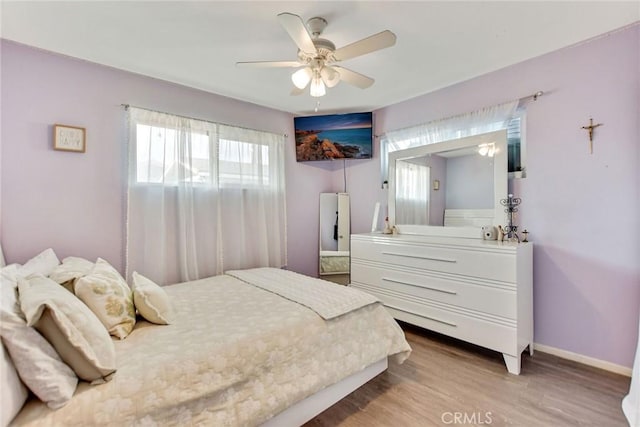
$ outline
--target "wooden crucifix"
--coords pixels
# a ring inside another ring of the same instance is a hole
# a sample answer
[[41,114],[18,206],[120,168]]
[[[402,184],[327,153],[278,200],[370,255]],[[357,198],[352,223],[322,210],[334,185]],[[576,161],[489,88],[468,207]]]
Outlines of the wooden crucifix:
[[583,126],[580,128],[587,130],[588,130],[589,136],[589,142],[590,154],[593,154],[593,139],[594,129],[599,126],[603,125],[603,123],[593,124],[593,120],[591,117],[589,126]]

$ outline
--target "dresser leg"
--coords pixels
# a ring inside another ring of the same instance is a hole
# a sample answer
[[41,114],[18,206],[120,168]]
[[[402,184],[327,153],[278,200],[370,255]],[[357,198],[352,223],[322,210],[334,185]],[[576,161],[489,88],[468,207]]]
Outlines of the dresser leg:
[[503,357],[509,373],[513,374],[518,375],[520,374],[521,364],[521,359],[520,354],[516,357],[508,355],[504,353],[503,352]]

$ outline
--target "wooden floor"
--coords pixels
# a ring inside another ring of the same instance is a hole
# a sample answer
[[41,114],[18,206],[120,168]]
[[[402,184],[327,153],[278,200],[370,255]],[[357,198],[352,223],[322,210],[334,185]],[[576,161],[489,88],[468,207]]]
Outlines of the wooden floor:
[[630,378],[537,352],[532,357],[527,354],[523,355],[521,376],[507,374],[501,354],[487,350],[414,327],[402,324],[413,351],[409,359],[402,365],[390,364],[389,369],[306,424],[305,427],[334,426],[370,427],[377,426],[407,427],[412,426],[523,426],[527,427],[546,426],[589,426],[608,427],[628,425],[621,409],[621,400],[628,391]]

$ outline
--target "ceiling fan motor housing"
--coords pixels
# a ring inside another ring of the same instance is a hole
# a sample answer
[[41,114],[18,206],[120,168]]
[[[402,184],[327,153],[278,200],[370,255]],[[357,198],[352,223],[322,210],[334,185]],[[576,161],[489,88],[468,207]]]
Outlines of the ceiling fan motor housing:
[[307,20],[307,27],[309,31],[313,38],[318,38],[329,23],[323,18],[321,17],[313,17]]
[[298,50],[298,57],[302,63],[308,63],[315,59],[320,59],[331,62],[334,61],[333,54],[335,50],[335,45],[331,41],[324,39],[319,38],[313,40],[313,43],[316,48],[317,52],[313,54],[311,54]]

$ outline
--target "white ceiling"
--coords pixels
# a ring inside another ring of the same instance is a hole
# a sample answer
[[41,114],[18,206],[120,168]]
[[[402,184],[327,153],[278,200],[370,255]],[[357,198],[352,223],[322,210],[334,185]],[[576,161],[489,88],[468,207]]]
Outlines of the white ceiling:
[[[260,1],[141,2],[135,1],[113,2],[105,1],[58,2],[6,1],[1,2],[1,36],[6,39],[192,87],[296,114],[311,114],[319,99],[321,112],[341,112],[378,109],[599,35],[640,20],[640,2],[582,1],[575,2],[507,1],[490,2],[428,1],[348,1],[282,2]],[[236,61],[295,60],[297,48],[275,17],[285,11],[300,15],[305,21],[312,16],[322,16],[330,23],[322,35],[340,47],[386,29],[397,34],[396,46],[339,64],[376,79],[372,87],[362,90],[341,82],[322,98],[311,98],[307,93],[290,97],[292,69],[249,69],[235,67]]]

